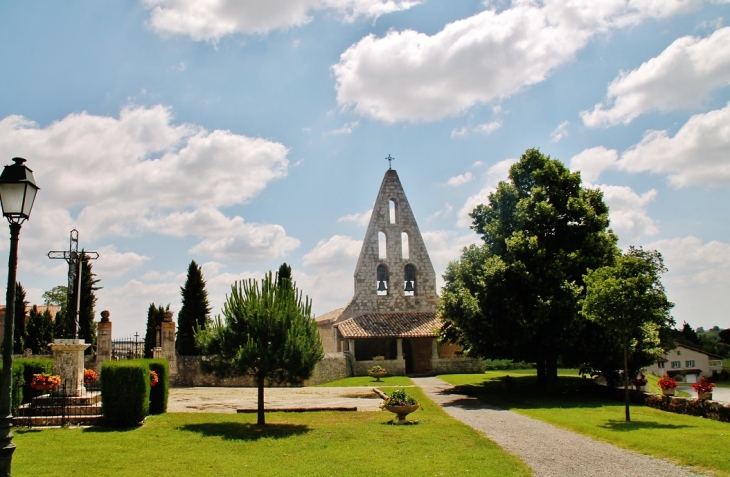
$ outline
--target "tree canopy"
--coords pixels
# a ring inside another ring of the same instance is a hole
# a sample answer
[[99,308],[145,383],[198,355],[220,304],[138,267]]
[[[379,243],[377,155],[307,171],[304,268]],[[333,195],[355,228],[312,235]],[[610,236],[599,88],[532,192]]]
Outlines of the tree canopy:
[[223,377],[232,376],[253,375],[258,388],[258,425],[265,425],[264,404],[264,386],[266,382],[285,382],[296,384],[312,376],[315,365],[323,358],[323,349],[315,321],[311,315],[311,302],[308,297],[304,298],[294,283],[284,279],[282,286],[277,285],[278,280],[270,272],[259,282],[253,279],[237,282],[232,286],[223,308],[224,324],[219,315],[208,330],[202,330],[196,336],[197,343],[206,358],[201,362],[203,369]]
[[165,312],[170,310],[170,305],[168,304],[166,308],[161,305],[157,306],[153,303],[151,303],[148,309],[146,331],[144,341],[144,356],[147,358],[153,358],[153,348],[157,346],[157,327],[161,325],[165,317]]
[[39,312],[38,307],[34,306],[29,313],[29,317],[26,329],[25,347],[31,349],[34,354],[44,354],[48,351],[46,345],[53,341],[53,320],[49,310],[45,309],[43,313]]
[[203,330],[208,326],[210,309],[206,288],[206,283],[203,278],[201,267],[193,259],[189,266],[185,284],[181,288],[182,306],[178,314],[178,330],[176,340],[176,351],[181,355],[198,355],[199,351],[196,345],[194,336],[198,329]]
[[638,355],[645,360],[640,365],[646,366],[654,363],[664,353],[660,341],[660,333],[670,330],[675,323],[669,313],[673,305],[667,298],[660,276],[666,272],[661,254],[655,251],[646,251],[640,248],[630,247],[628,251],[618,258],[614,265],[602,267],[587,273],[585,277],[586,292],[581,313],[588,319],[601,325],[618,337],[622,348],[625,392],[625,419],[630,422],[629,399],[629,357]]
[[16,284],[14,311],[14,343],[13,345],[14,353],[22,353],[25,348],[26,320],[26,307],[28,303],[26,299],[26,293],[19,281]]
[[86,354],[90,354],[96,349],[97,335],[97,324],[95,321],[95,307],[97,300],[95,292],[102,288],[95,285],[100,281],[93,271],[91,262],[84,260],[82,263],[82,269],[80,293],[81,293],[78,332],[79,339],[83,339],[87,343],[93,345],[86,349]]
[[537,363],[538,381],[545,383],[556,379],[558,357],[573,357],[573,347],[585,330],[585,320],[579,314],[584,273],[588,270],[612,264],[618,253],[617,238],[609,228],[608,209],[599,190],[582,187],[579,173],[570,171],[560,162],[542,154],[536,149],[529,149],[510,169],[508,182],[500,182],[495,192],[489,194],[489,203],[478,205],[471,214],[473,221],[472,229],[482,236],[484,244],[465,248],[460,260],[449,265],[444,276],[446,282],[441,299],[440,312],[444,323],[441,333],[443,339],[462,344],[469,353],[487,358],[513,358]]

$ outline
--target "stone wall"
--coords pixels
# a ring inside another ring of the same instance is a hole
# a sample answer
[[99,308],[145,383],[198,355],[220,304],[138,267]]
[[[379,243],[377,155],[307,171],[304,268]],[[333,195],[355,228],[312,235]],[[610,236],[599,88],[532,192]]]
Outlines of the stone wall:
[[405,364],[405,360],[389,359],[383,360],[368,360],[355,362],[354,369],[355,376],[364,376],[368,375],[368,370],[374,366],[378,365],[386,369],[387,373],[391,375],[406,375]]
[[347,358],[344,353],[327,353],[323,359],[317,365],[311,378],[305,381],[305,386],[312,386],[346,378],[351,376],[350,368],[347,362]]
[[463,357],[461,358],[440,358],[431,360],[431,369],[433,374],[450,374],[473,373],[485,373],[484,364],[483,360],[471,358]]
[[255,382],[252,376],[245,376],[230,378],[219,378],[215,376],[201,373],[199,362],[199,356],[177,356],[177,375],[171,373],[170,380],[172,386],[181,387],[221,386],[222,387],[251,387],[255,386]]

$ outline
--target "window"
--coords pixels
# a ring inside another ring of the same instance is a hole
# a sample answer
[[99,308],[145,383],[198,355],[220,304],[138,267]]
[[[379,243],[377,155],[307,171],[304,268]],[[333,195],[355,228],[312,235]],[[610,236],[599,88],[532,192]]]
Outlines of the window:
[[695,360],[686,360],[685,363],[685,367],[690,368],[695,367]]
[[416,292],[416,269],[414,265],[410,264],[405,266],[404,273],[405,282],[404,283],[404,296],[415,296]]
[[378,253],[379,259],[386,259],[387,257],[387,240],[386,236],[384,232],[379,232],[378,235],[379,242],[379,246]]
[[681,350],[677,350],[677,354],[678,356],[681,355]]
[[401,236],[402,240],[402,259],[406,259],[405,260],[409,259],[409,237],[407,232],[402,232]]
[[388,268],[384,265],[380,264],[377,268],[377,285],[376,292],[378,296],[388,295]]
[[658,368],[663,369],[665,368],[665,364],[667,363],[663,362],[658,362],[657,364]]
[[672,361],[671,364],[672,369],[677,369],[681,368],[681,361]]
[[389,207],[390,221],[391,225],[396,223],[396,204],[395,202],[392,198],[389,202]]

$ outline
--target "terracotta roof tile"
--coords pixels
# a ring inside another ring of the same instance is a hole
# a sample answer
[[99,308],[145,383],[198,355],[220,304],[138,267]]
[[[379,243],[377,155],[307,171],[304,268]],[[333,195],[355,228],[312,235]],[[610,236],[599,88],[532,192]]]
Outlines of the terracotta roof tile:
[[317,323],[322,323],[330,321],[334,321],[342,315],[344,308],[339,308],[319,316],[315,318]]
[[399,337],[436,337],[441,324],[436,312],[404,312],[402,313],[368,313],[351,318],[335,325],[344,338]]

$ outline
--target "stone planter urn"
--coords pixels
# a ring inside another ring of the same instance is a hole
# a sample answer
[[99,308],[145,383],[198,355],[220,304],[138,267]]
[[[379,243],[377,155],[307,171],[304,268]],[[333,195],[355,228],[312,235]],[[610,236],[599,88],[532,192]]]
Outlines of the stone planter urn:
[[381,371],[379,372],[369,372],[368,374],[372,377],[376,378],[376,382],[382,382],[380,378],[384,377],[387,373],[387,371]]
[[698,391],[698,399],[701,400],[712,400],[712,392],[708,392],[700,393]]
[[663,389],[662,392],[663,396],[674,396],[675,394],[675,388],[666,388],[668,389]]
[[397,421],[392,422],[395,424],[404,424],[418,421],[407,421],[406,418],[407,415],[417,410],[421,406],[418,404],[413,405],[397,406],[385,406],[385,409],[397,415]]
[[635,387],[636,391],[643,392],[647,391],[646,390],[646,385],[635,385]]

